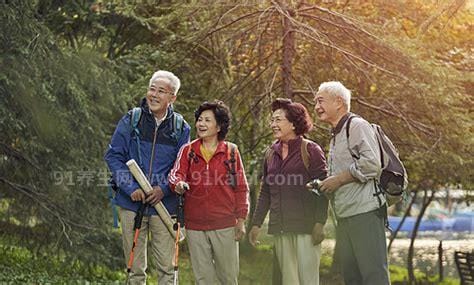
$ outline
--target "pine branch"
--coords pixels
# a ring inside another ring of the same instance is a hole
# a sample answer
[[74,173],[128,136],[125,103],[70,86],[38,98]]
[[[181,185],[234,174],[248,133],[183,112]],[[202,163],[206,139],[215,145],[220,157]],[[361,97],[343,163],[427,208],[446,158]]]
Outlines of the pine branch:
[[23,154],[19,151],[9,145],[4,142],[1,142],[0,140],[0,150],[4,153],[17,159],[25,161],[36,169],[39,170],[40,170],[40,168],[36,162],[35,162],[30,158]]

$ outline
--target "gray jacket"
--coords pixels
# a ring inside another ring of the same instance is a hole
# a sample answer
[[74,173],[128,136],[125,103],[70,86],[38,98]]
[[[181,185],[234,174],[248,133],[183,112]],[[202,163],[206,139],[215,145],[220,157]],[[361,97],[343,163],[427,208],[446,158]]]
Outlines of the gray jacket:
[[[353,118],[350,125],[349,136],[350,144],[348,144],[346,130],[347,119],[352,114],[350,113],[343,117],[333,131],[333,136],[330,143],[330,148],[328,161],[329,169],[329,175],[336,175],[342,172],[349,170],[351,174],[357,181],[342,186],[336,190],[331,203],[337,218],[344,218],[368,212],[377,209],[385,203],[385,198],[381,195],[377,195],[377,182],[381,173],[380,152],[375,133],[371,125],[367,121],[362,118],[358,117]],[[358,158],[352,157],[349,147]]]

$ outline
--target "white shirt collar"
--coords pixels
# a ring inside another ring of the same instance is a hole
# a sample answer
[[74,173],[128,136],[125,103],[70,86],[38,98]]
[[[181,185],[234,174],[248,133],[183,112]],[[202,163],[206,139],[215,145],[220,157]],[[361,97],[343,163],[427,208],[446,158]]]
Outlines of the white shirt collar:
[[168,109],[167,108],[165,115],[160,119],[156,119],[158,118],[154,117],[156,122],[157,127],[159,127],[163,121],[167,118],[168,113]]

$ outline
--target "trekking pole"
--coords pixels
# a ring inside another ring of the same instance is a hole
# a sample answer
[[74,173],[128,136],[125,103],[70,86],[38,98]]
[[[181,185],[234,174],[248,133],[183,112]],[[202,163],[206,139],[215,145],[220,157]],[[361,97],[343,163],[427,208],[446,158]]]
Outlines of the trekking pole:
[[177,230],[175,242],[175,254],[173,262],[174,272],[174,285],[178,285],[179,284],[178,279],[178,267],[179,249],[179,238],[181,227],[179,222],[177,222]]
[[[182,195],[178,195],[178,205],[176,222],[174,225],[174,230],[176,231],[175,248],[175,254],[173,262],[174,272],[174,285],[179,285],[178,271],[179,249],[179,245],[181,230],[181,228],[185,226],[184,217],[184,196]],[[189,187],[186,183],[183,188],[186,192],[189,188]]]
[[134,236],[132,246],[129,257],[129,259],[127,267],[127,284],[129,283],[130,275],[133,264],[135,251],[135,247],[136,247],[141,227],[144,214],[146,208],[146,204],[141,203],[134,219],[134,228],[133,226],[134,232]]

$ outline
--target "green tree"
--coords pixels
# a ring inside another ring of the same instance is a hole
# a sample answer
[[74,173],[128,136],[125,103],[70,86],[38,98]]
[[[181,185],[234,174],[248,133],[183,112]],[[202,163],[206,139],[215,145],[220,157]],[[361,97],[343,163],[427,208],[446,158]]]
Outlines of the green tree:
[[[241,3],[197,1],[82,1],[1,1],[1,23],[4,28],[0,34],[1,71],[0,76],[0,182],[1,192],[0,221],[6,228],[38,249],[75,250],[74,255],[95,262],[109,262],[117,266],[121,262],[118,233],[110,230],[110,216],[105,187],[96,187],[98,171],[105,170],[102,156],[117,120],[145,94],[148,78],[157,69],[171,70],[182,79],[183,86],[175,107],[191,122],[195,107],[204,100],[221,99],[230,105],[235,121],[228,138],[240,145],[247,171],[251,176],[253,203],[257,194],[257,179],[263,150],[271,141],[267,120],[270,114],[269,105],[276,97],[290,97],[307,105],[311,111],[314,91],[322,81],[339,80],[353,90],[353,110],[371,121],[380,123],[398,147],[408,167],[411,189],[421,191],[457,184],[471,189],[474,145],[472,109],[472,53],[470,45],[474,39],[469,24],[473,19],[472,10],[467,9],[465,1],[347,1],[246,1]],[[325,148],[329,139],[328,128],[316,122],[316,129],[309,135]],[[95,185],[78,184],[78,175],[87,176],[90,170],[95,171]]]
[[94,262],[117,263],[118,257],[117,235],[109,231],[109,214],[106,210],[105,191],[98,191],[98,185],[104,184],[107,174],[101,160],[109,135],[106,131],[116,120],[112,110],[126,106],[126,99],[119,95],[125,86],[119,78],[120,72],[108,61],[86,48],[76,52],[72,52],[57,45],[54,36],[48,28],[38,22],[34,4],[29,1],[17,1],[1,5],[2,26],[10,28],[2,30],[0,48],[2,69],[0,77],[0,89],[1,141],[0,184],[3,202],[0,217],[9,235],[17,235],[39,251],[43,248],[47,250],[74,251],[76,256]]

